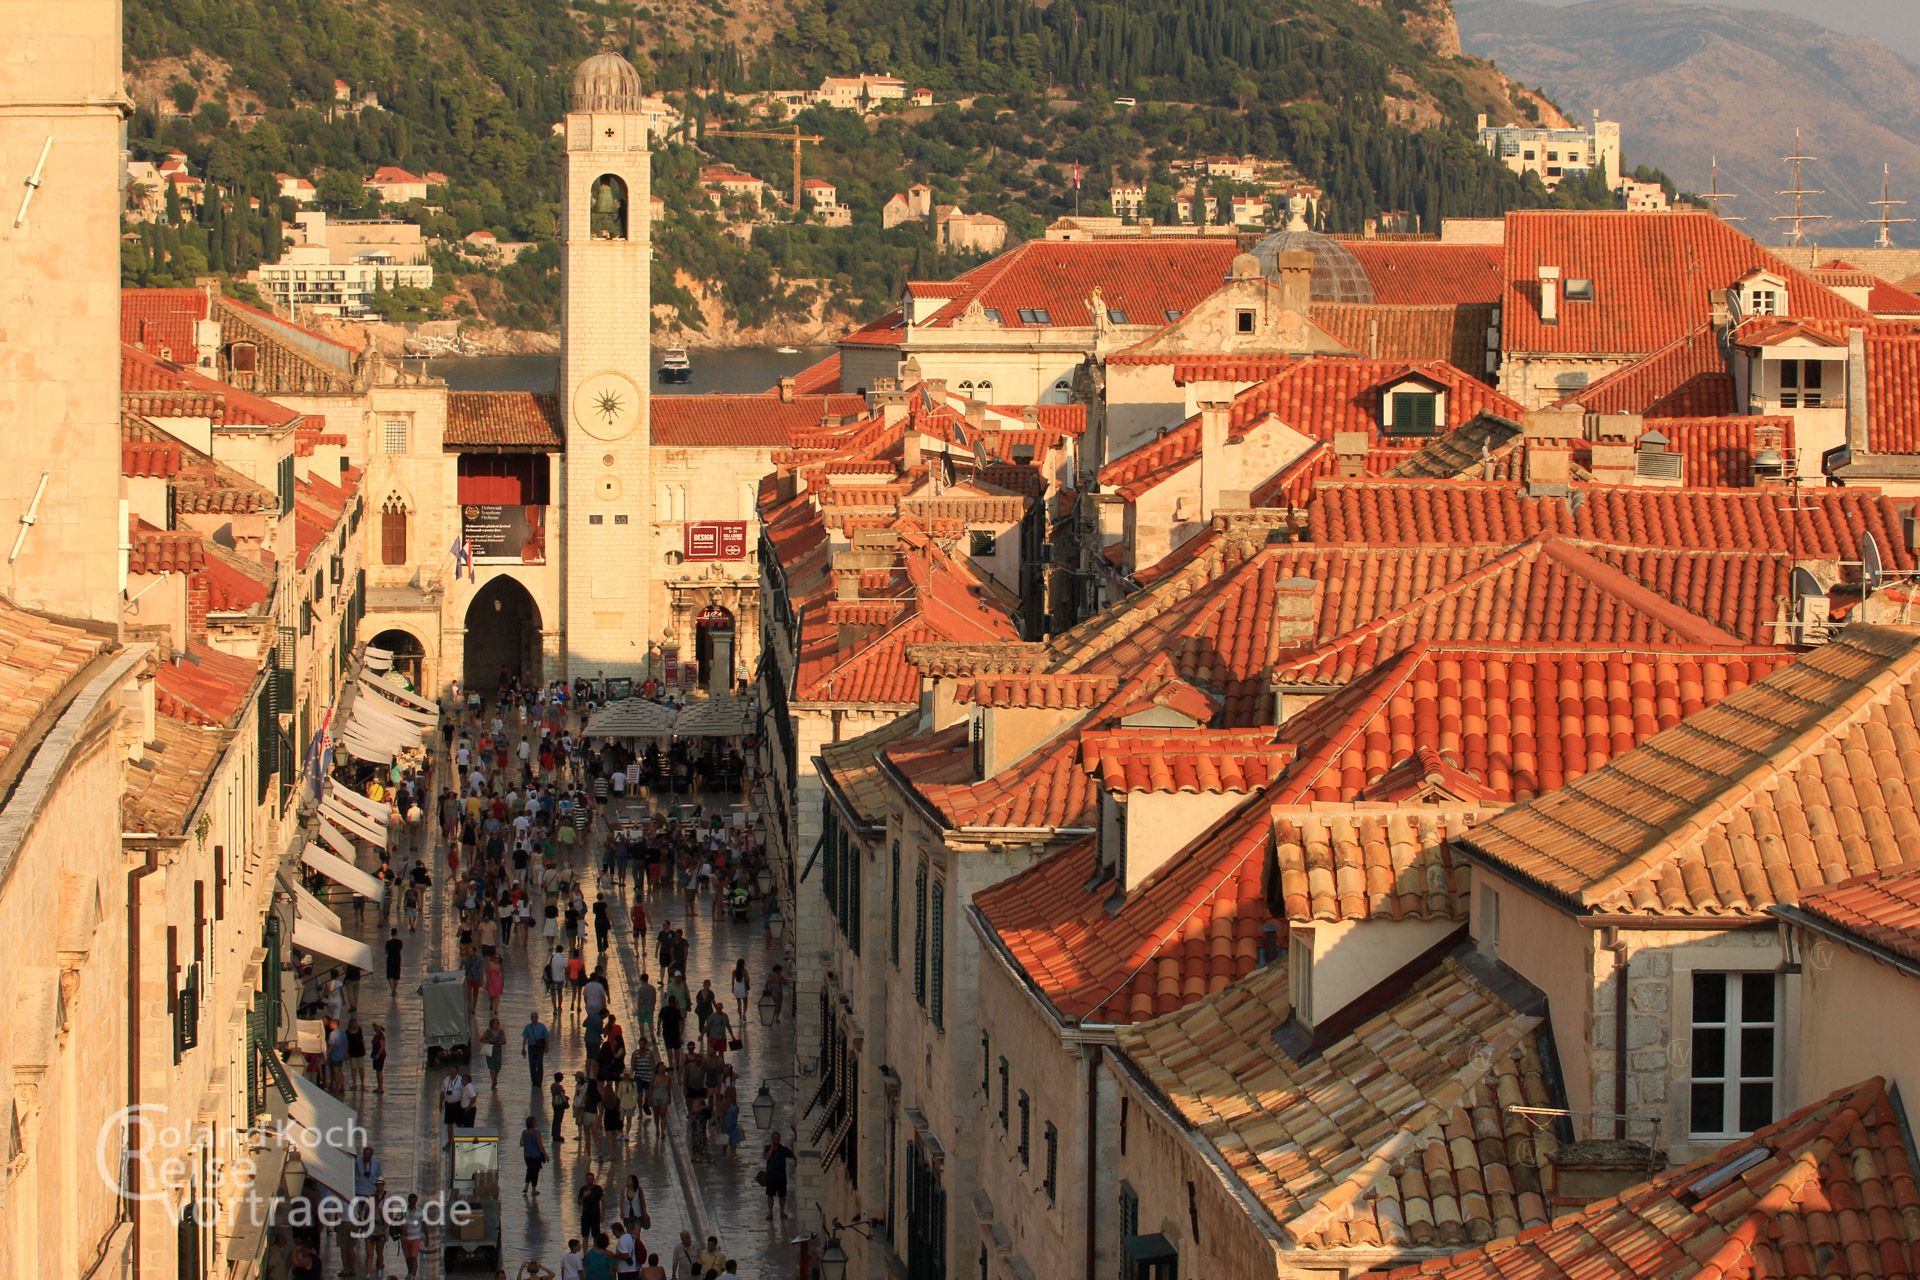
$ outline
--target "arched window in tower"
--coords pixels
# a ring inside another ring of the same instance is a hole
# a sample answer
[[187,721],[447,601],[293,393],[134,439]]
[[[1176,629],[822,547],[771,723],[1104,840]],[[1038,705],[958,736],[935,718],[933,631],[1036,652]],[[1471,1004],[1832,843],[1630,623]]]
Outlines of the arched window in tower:
[[382,564],[392,566],[407,564],[407,510],[403,499],[397,494],[391,494],[383,504],[381,514],[381,544]]
[[592,238],[606,240],[623,240],[627,238],[628,216],[628,190],[624,181],[616,175],[604,174],[594,181],[591,188],[590,227]]

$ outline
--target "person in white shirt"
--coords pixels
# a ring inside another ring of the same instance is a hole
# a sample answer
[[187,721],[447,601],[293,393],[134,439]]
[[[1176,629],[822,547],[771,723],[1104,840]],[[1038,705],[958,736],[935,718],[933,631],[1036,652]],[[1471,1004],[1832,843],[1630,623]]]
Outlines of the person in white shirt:
[[641,1264],[638,1254],[639,1245],[631,1229],[631,1224],[622,1221],[614,1224],[617,1232],[613,1245],[616,1275],[620,1277],[636,1277]]
[[568,1251],[561,1261],[560,1276],[561,1280],[584,1280],[584,1259],[580,1240],[571,1238],[568,1242]]

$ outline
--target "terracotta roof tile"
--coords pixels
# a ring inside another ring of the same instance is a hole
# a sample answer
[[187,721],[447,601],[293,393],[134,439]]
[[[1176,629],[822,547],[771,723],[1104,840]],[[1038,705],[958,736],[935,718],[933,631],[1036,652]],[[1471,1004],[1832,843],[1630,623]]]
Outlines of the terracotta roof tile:
[[1277,778],[1293,755],[1292,748],[1275,742],[1272,730],[1150,729],[1119,728],[1085,733],[1080,736],[1081,766],[1096,773],[1100,785],[1110,792],[1213,793],[1249,793],[1263,789]]
[[865,734],[838,742],[823,745],[820,750],[821,775],[826,785],[838,792],[867,828],[885,827],[891,786],[880,766],[879,756],[890,747],[915,735],[919,728],[918,712],[907,714]]
[[1753,645],[1779,644],[1783,633],[1776,623],[1783,619],[1792,566],[1783,555],[1762,549],[1750,552],[1614,546],[1593,542],[1566,540],[1684,609],[1710,621]]
[[188,287],[169,288],[123,289],[121,295],[121,340],[156,355],[191,364],[197,353],[195,322],[209,318],[209,297],[202,289]]
[[1581,485],[1578,506],[1558,497],[1528,498],[1521,484],[1453,481],[1335,479],[1321,482],[1309,516],[1309,534],[1317,544],[1428,545],[1513,544],[1545,531],[1624,546],[1784,552],[1796,551],[1803,556],[1858,560],[1861,531],[1873,532],[1895,568],[1913,567],[1913,553],[1906,549],[1896,503],[1876,489],[1718,490]]
[[798,395],[790,401],[764,395],[711,393],[702,395],[654,397],[651,401],[651,429],[653,444],[671,447],[767,447],[788,445],[795,433],[819,426],[822,418],[865,418],[865,398],[859,395]]
[[[841,356],[837,351],[794,375],[794,388],[796,394],[809,396],[841,393]],[[778,387],[767,394],[778,395]]]
[[1920,454],[1920,336],[1870,336],[1865,340],[1867,379],[1867,445],[1870,452],[1885,454]]
[[1493,303],[1423,305],[1335,303],[1314,303],[1312,322],[1362,357],[1424,362],[1446,362],[1474,377],[1487,381],[1488,333],[1494,326]]
[[182,836],[223,750],[232,737],[229,731],[202,727],[163,715],[155,717],[155,737],[141,762],[128,765],[121,805],[123,830],[167,836]]
[[1754,917],[1817,888],[1908,860],[1920,829],[1920,632],[1852,623],[1837,639],[1650,739],[1601,768],[1475,829],[1468,850],[1581,909],[1597,913]]
[[1920,964],[1920,862],[1910,862],[1871,872],[1804,895],[1798,905],[1799,914],[1824,922],[1879,950]]
[[131,524],[131,549],[129,555],[129,572],[146,574],[193,573],[203,568],[206,560],[205,541],[199,533],[184,531],[163,531],[135,519]]
[[1594,413],[1623,413],[1670,417],[1717,416],[1738,413],[1735,384],[1710,322],[1702,324],[1649,354],[1562,398],[1560,405],[1576,404]]
[[150,417],[190,416],[211,418],[217,427],[287,427],[297,424],[303,415],[267,398],[224,383],[124,343],[121,349],[121,384],[124,406]]
[[1920,1253],[1920,1201],[1904,1112],[1881,1078],[1844,1088],[1751,1135],[1612,1197],[1560,1217],[1551,1224],[1465,1252],[1392,1271],[1392,1280],[1521,1280],[1566,1275],[1645,1280],[1756,1280],[1833,1275],[1864,1277],[1912,1276]]
[[[1503,295],[1502,252],[1501,245],[1447,244],[1435,242],[1344,239],[1339,243],[1354,256],[1366,273],[1373,288],[1376,303],[1396,307],[1435,305],[1497,305]],[[1319,306],[1315,307],[1315,319],[1319,320]]]
[[169,478],[177,473],[181,464],[181,447],[176,441],[122,441],[122,475],[131,478]]
[[261,662],[221,652],[198,640],[190,641],[186,651],[159,665],[155,675],[156,708],[164,715],[198,726],[231,727],[243,708],[261,668]]
[[[1547,1207],[1535,1188],[1552,1137],[1512,1111],[1513,1105],[1555,1106],[1544,1062],[1548,1036],[1541,1018],[1516,1010],[1451,958],[1408,989],[1394,1005],[1304,1064],[1294,1061],[1270,1034],[1289,1014],[1288,966],[1276,962],[1178,1012],[1117,1031],[1119,1049],[1198,1141],[1212,1146],[1232,1178],[1279,1223],[1292,1247],[1303,1250],[1458,1247],[1546,1224]],[[1456,1194],[1455,1187],[1486,1187],[1485,1195]]]
[[1287,721],[1280,738],[1297,744],[1300,754],[1278,795],[1294,802],[1405,798],[1404,780],[1387,782],[1388,776],[1422,754],[1419,788],[1432,768],[1457,771],[1433,782],[1444,793],[1448,781],[1469,788],[1453,801],[1510,805],[1556,790],[1791,662],[1793,655],[1781,650],[1665,645],[1495,644],[1452,641],[1418,644],[1370,669],[1362,668],[1352,684]]
[[[1753,270],[1765,270],[1785,280],[1791,309],[1797,316],[1867,320],[1871,318],[1711,213],[1526,211],[1507,214],[1503,257],[1502,342],[1506,354],[1569,353],[1627,356],[1653,353],[1708,321],[1710,292],[1728,289]],[[1563,301],[1557,324],[1540,321],[1538,268],[1559,267],[1562,281],[1583,278],[1593,281],[1594,301]]]
[[[1339,460],[1330,441],[1316,441],[1311,447],[1252,491],[1250,501],[1254,507],[1283,507],[1302,512],[1312,503],[1318,480],[1334,477],[1338,472]],[[1380,444],[1369,448],[1361,461],[1363,474],[1370,476],[1394,473],[1422,450],[1419,445],[1401,446]]]
[[[1030,240],[947,283],[949,301],[924,323],[935,328],[952,325],[975,304],[998,311],[1003,328],[1092,326],[1088,300],[1097,288],[1107,308],[1124,313],[1131,325],[1163,325],[1168,311],[1184,312],[1218,289],[1240,247],[1233,237],[1081,241]],[[1021,310],[1047,312],[1046,322],[1022,320]]]
[[560,450],[564,444],[564,431],[559,404],[552,394],[506,391],[457,391],[448,393],[443,448],[448,451],[503,448],[544,451]]
[[114,647],[111,639],[21,608],[0,597],[0,764],[14,765],[13,752],[46,728],[37,722],[61,700],[64,693],[94,660]]
[[[1384,439],[1380,422],[1384,387],[1403,374],[1429,377],[1448,389],[1448,420],[1456,424],[1488,411],[1518,419],[1522,406],[1450,366],[1436,362],[1412,366],[1403,361],[1334,357],[1302,360],[1235,396],[1229,411],[1228,432],[1235,437],[1270,416],[1308,437],[1325,441],[1342,431],[1364,431],[1374,440]],[[1131,500],[1199,458],[1201,421],[1197,414],[1178,427],[1103,466],[1097,475],[1101,484]]]

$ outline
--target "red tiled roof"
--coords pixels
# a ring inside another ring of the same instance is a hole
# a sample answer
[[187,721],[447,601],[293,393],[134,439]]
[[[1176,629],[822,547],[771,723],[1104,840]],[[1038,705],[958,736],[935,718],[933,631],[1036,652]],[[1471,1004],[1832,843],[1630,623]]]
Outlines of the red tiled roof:
[[[1340,431],[1366,431],[1372,439],[1383,439],[1380,423],[1383,388],[1403,375],[1430,378],[1448,390],[1447,416],[1450,423],[1462,423],[1485,411],[1516,419],[1525,412],[1520,405],[1449,365],[1438,363],[1410,365],[1402,361],[1335,358],[1301,360],[1235,397],[1229,410],[1228,433],[1235,436],[1269,416],[1313,439],[1330,440]],[[1101,467],[1097,479],[1131,501],[1199,457],[1200,417],[1196,414],[1178,427]]]
[[148,752],[143,761],[125,769],[125,789],[120,799],[122,829],[171,836],[186,835],[186,824],[204,793],[221,752],[232,739],[232,734],[163,715],[154,718],[154,742],[161,750]]
[[384,165],[376,168],[368,182],[376,184],[399,184],[424,183],[426,179],[401,167],[392,165]]
[[1382,780],[1424,750],[1471,781],[1471,793],[1456,798],[1503,807],[1555,790],[1793,660],[1786,651],[1637,644],[1581,645],[1492,644],[1453,641],[1419,644],[1362,673],[1354,684],[1309,708],[1282,727],[1282,737],[1300,744],[1301,755],[1278,797],[1292,802],[1377,799]]
[[[283,427],[299,423],[302,414],[266,398],[218,381],[125,343],[121,346],[121,386],[124,403],[149,417],[188,416],[211,416],[216,426],[254,426]],[[179,405],[173,414],[165,411],[169,404]],[[129,400],[126,393],[149,393]]]
[[185,652],[159,666],[156,673],[156,709],[163,715],[201,726],[230,727],[245,704],[261,669],[261,662],[221,652],[198,640],[193,640]]
[[1769,550],[1729,551],[1660,547],[1623,547],[1583,541],[1565,540],[1617,569],[1665,599],[1725,629],[1750,644],[1769,645],[1779,643],[1784,633],[1774,624],[1782,618],[1792,565],[1785,556]]
[[1761,1280],[1813,1276],[1904,1277],[1915,1275],[1920,1254],[1920,1201],[1903,1112],[1879,1077],[1838,1091],[1776,1123],[1617,1195],[1566,1214],[1551,1222],[1446,1258],[1429,1260],[1388,1273],[1392,1280],[1530,1280],[1551,1276],[1633,1277],[1637,1280]]
[[1578,538],[1635,547],[1789,552],[1824,558],[1858,560],[1861,531],[1873,531],[1894,568],[1914,567],[1913,553],[1906,548],[1896,503],[1876,489],[1720,490],[1581,485],[1578,507],[1561,498],[1528,498],[1522,485],[1497,482],[1339,479],[1321,482],[1309,516],[1310,535],[1316,543],[1368,545],[1511,545],[1541,532],[1563,532]]
[[1021,309],[1044,309],[1053,327],[1086,327],[1094,324],[1087,302],[1097,287],[1107,308],[1125,313],[1131,325],[1164,325],[1167,311],[1184,312],[1219,288],[1239,247],[1233,237],[1079,241],[1030,240],[948,283],[957,287],[952,299],[924,323],[940,328],[963,317],[972,302],[999,312],[1002,328],[1033,327],[1019,318]]
[[1502,254],[1501,245],[1447,244],[1432,242],[1349,239],[1340,242],[1360,263],[1372,285],[1376,303],[1392,306],[1497,304],[1503,295]]
[[[1256,796],[1201,833],[1110,911],[1111,882],[1088,887],[1097,870],[1096,842],[1086,839],[977,894],[974,902],[992,933],[1063,1018],[1085,1022],[1126,1023],[1174,1012],[1245,977],[1259,965],[1262,950],[1284,945],[1288,921],[1451,920],[1465,916],[1466,867],[1452,863],[1446,837],[1466,831],[1472,816],[1463,812],[1374,810],[1305,812]],[[1270,886],[1283,904],[1279,918],[1267,906]]]
[[177,442],[169,441],[122,441],[122,475],[131,478],[170,478],[179,471],[181,464],[181,448]]
[[46,730],[41,718],[51,712],[65,692],[97,657],[114,647],[111,638],[23,609],[0,597],[0,764],[15,766],[14,749]]
[[126,288],[121,291],[121,340],[157,355],[165,351],[169,358],[191,362],[196,356],[195,322],[208,319],[209,303],[208,295],[197,287]]
[[1674,418],[1647,417],[1642,424],[1645,431],[1658,431],[1668,439],[1668,450],[1684,457],[1684,482],[1690,488],[1747,489],[1753,486],[1753,457],[1759,450],[1755,432],[1769,428],[1783,433],[1782,450],[1794,449],[1794,424],[1791,416],[1688,416]]
[[1920,836],[1920,769],[1913,760],[1920,740],[1920,631],[1854,623],[1826,644],[1571,783],[1476,828],[1468,850],[1579,912],[1647,917],[1690,916],[1753,918],[1853,876],[1908,861]]
[[1415,305],[1390,304],[1314,303],[1312,322],[1360,356],[1407,361],[1444,361],[1476,378],[1487,380],[1488,333],[1494,322],[1494,308],[1491,303]]
[[1798,911],[1840,929],[1872,947],[1920,964],[1920,862],[1910,862],[1847,880],[1802,896]]
[[[1252,491],[1250,501],[1254,507],[1287,507],[1302,511],[1311,503],[1316,489],[1315,481],[1336,476],[1339,460],[1330,441],[1316,441],[1311,447]],[[1364,475],[1376,476],[1388,473],[1420,452],[1422,445],[1395,446],[1379,444],[1368,449],[1361,463]]]
[[1864,288],[1870,291],[1864,308],[1876,316],[1920,314],[1920,297],[1901,286],[1888,282],[1846,262],[1836,259],[1816,267],[1811,273],[1817,280],[1831,288]]
[[208,586],[208,610],[217,613],[248,613],[265,604],[272,592],[271,584],[251,575],[235,563],[231,563],[216,552],[205,555],[204,576]]
[[1884,454],[1920,454],[1920,336],[1868,335],[1865,340],[1867,384],[1867,445],[1870,452]]
[[[1503,263],[1502,344],[1508,354],[1557,353],[1629,356],[1651,353],[1688,334],[1709,320],[1709,293],[1730,288],[1752,271],[1765,270],[1786,281],[1792,313],[1806,317],[1869,320],[1867,315],[1711,213],[1665,212],[1650,214],[1622,212],[1515,211],[1507,214]],[[1540,267],[1559,267],[1563,294],[1567,280],[1585,278],[1594,282],[1593,301],[1561,301],[1557,324],[1541,322],[1538,271]]]
[[759,394],[713,394],[654,397],[651,401],[651,438],[655,445],[674,447],[776,447],[789,445],[794,433],[818,427],[822,418],[865,417],[865,399],[858,394],[798,395],[791,401]]
[[552,394],[512,391],[457,391],[448,393],[443,449],[450,451],[472,448],[491,449],[501,448],[556,452],[564,446],[564,430],[558,401]]
[[1112,792],[1168,792],[1247,793],[1260,790],[1275,780],[1292,757],[1292,748],[1276,743],[1272,729],[1239,730],[1119,728],[1085,733],[1080,738],[1082,767],[1096,772],[1101,786]]
[[1670,417],[1720,416],[1737,413],[1736,388],[1711,324],[1703,324],[1652,353],[1597,380],[1561,399],[1560,405],[1577,405],[1595,413],[1623,413]]
[[904,340],[905,334],[903,314],[897,310],[867,324],[851,329],[837,340],[839,346],[896,346]]
[[129,554],[129,572],[146,574],[191,573],[202,569],[206,560],[204,540],[200,534],[191,532],[173,532],[157,529],[136,519],[131,522],[131,548]]
[[[841,390],[841,355],[837,351],[794,375],[796,395],[838,394]],[[778,388],[773,388],[768,394],[778,395]]]

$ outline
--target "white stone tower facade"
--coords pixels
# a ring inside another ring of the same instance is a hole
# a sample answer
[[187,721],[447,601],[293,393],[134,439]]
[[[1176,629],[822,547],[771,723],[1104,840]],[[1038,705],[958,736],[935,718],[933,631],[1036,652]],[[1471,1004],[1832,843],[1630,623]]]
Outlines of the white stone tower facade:
[[639,74],[623,56],[604,51],[585,60],[575,71],[565,129],[566,154],[562,241],[562,348],[558,392],[566,439],[562,483],[563,519],[562,562],[565,668],[567,676],[643,676],[653,624],[648,611],[659,567],[652,535],[649,408],[650,346],[650,145]]

